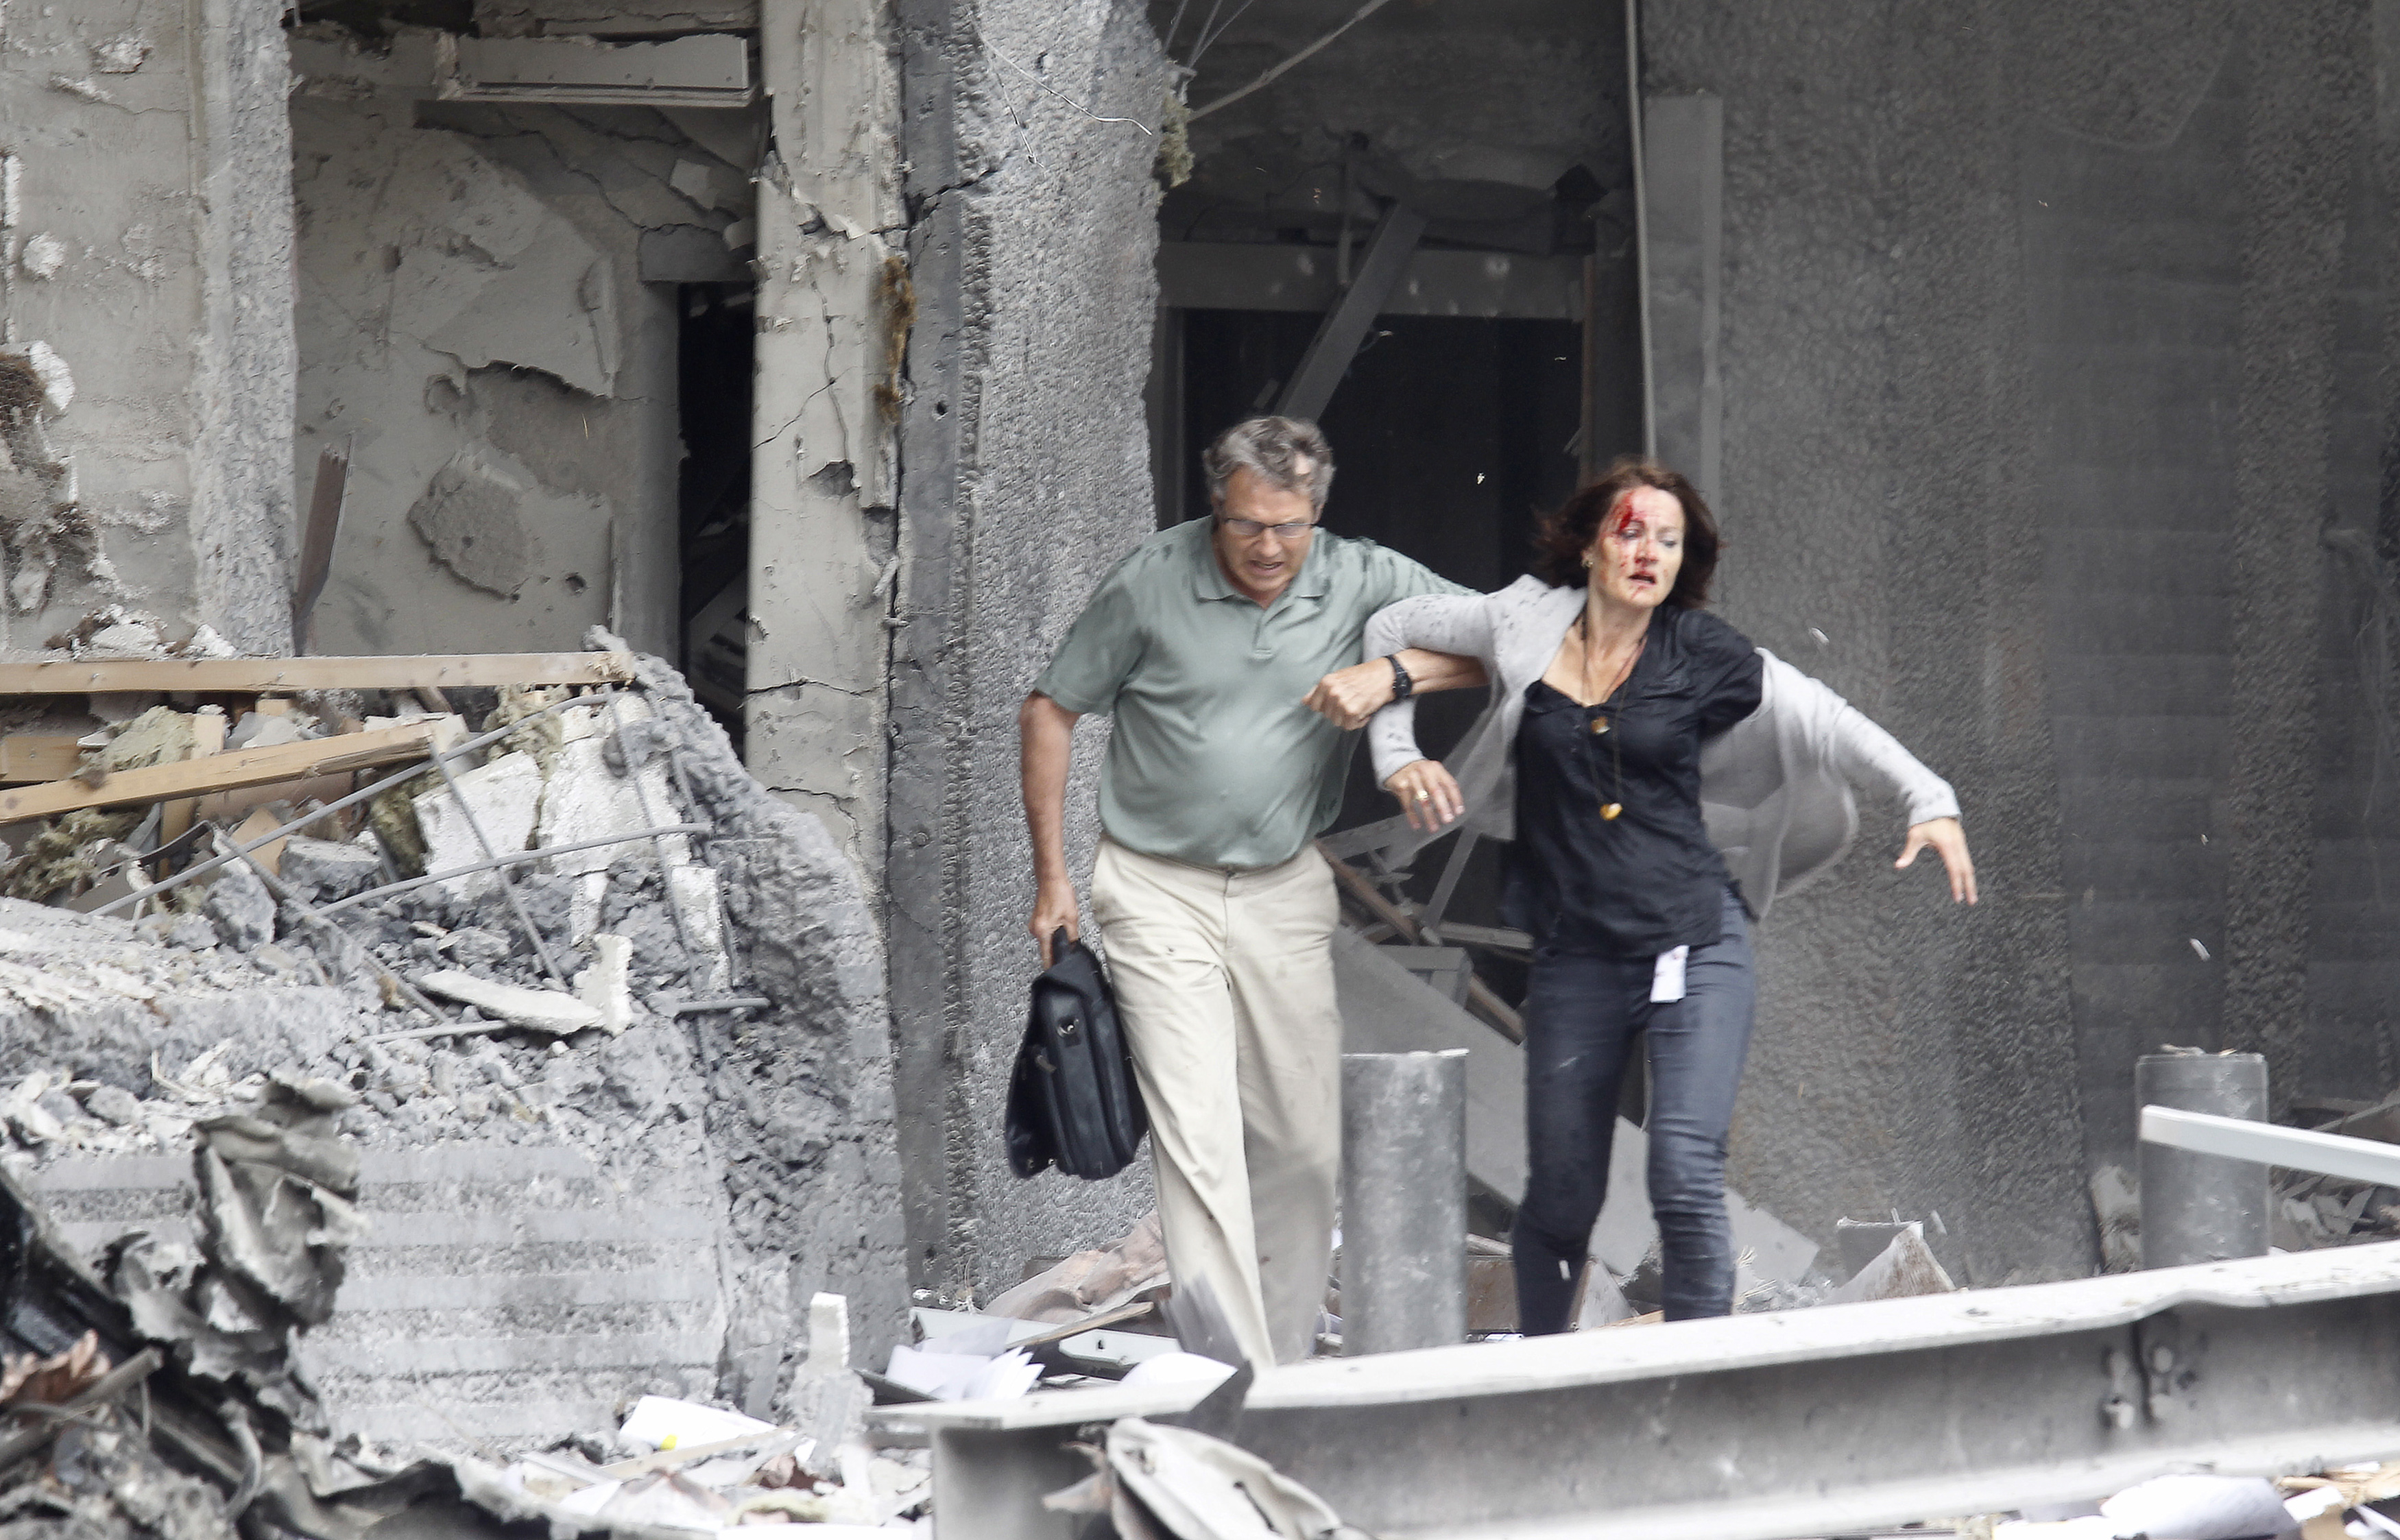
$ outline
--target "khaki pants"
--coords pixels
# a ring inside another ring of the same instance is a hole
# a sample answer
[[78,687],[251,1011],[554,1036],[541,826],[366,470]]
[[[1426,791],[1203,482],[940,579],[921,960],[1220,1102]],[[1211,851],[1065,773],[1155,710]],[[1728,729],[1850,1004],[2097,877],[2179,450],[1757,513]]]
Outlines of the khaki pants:
[[1180,1284],[1207,1277],[1246,1353],[1261,1366],[1304,1357],[1310,1350],[1329,1274],[1340,1145],[1341,1022],[1335,998],[1329,938],[1338,914],[1332,873],[1313,846],[1275,867],[1229,872],[1144,855],[1102,840],[1089,893],[1150,1118],[1159,1207],[1171,1272]]

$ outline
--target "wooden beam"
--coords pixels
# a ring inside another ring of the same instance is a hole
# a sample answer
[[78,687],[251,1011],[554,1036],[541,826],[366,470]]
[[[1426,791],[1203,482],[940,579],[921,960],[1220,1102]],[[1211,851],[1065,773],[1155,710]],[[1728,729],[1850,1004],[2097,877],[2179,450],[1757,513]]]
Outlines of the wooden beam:
[[426,757],[436,732],[433,721],[420,721],[394,728],[240,751],[114,773],[95,788],[75,778],[0,792],[0,822],[50,816],[85,808],[128,806],[204,795],[264,784],[334,774]]
[[0,738],[0,783],[21,784],[62,780],[73,776],[81,767],[81,749],[78,738],[69,735],[15,734]]
[[593,685],[631,682],[634,656],[617,652],[225,659],[123,659],[0,663],[0,696],[140,691],[252,694],[332,689],[404,689],[461,687]]

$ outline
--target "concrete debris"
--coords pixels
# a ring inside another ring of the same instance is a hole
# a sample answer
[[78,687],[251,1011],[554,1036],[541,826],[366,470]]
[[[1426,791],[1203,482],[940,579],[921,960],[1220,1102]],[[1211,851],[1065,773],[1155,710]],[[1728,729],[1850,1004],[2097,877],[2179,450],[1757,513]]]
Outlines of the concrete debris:
[[633,1018],[634,1010],[628,987],[633,943],[621,936],[595,933],[590,938],[594,962],[575,976],[577,999],[599,1014],[595,1024],[612,1036],[621,1035]]
[[472,1005],[495,1020],[553,1035],[563,1035],[602,1024],[603,1011],[569,995],[495,982],[457,970],[443,970],[427,974],[416,981],[428,993]]
[[1043,1507],[1056,1512],[1106,1516],[1123,1540],[1316,1540],[1343,1529],[1341,1520],[1319,1497],[1246,1449],[1190,1429],[1127,1417],[1111,1424],[1100,1446],[1080,1446],[1095,1465],[1095,1474],[1079,1484],[1043,1497]]
[[1825,1297],[1824,1303],[1836,1304],[1952,1292],[1957,1288],[1924,1240],[1922,1221],[1912,1221],[1899,1227],[1887,1246],[1854,1275]]
[[2104,1273],[2134,1272],[2141,1266],[2139,1194],[2135,1181],[2122,1166],[2111,1165],[2093,1173],[2089,1186],[2099,1233]]
[[992,1298],[987,1308],[991,1315],[1061,1325],[1116,1308],[1168,1282],[1165,1247],[1157,1213],[1154,1209],[1144,1215],[1130,1232],[1104,1247],[1079,1252]]
[[836,1475],[840,1451],[864,1440],[866,1432],[864,1414],[872,1398],[863,1382],[850,1370],[851,1338],[847,1298],[820,1291],[810,1302],[808,1348],[785,1397],[791,1422],[808,1435],[814,1452],[797,1456],[803,1467],[822,1477]]

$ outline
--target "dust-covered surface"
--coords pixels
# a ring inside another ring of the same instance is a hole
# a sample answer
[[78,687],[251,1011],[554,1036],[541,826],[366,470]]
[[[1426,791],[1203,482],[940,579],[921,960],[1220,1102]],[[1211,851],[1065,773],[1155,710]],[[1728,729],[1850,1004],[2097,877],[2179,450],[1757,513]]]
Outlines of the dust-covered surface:
[[[1156,185],[1151,175],[1169,74],[1139,6],[903,4],[911,264],[919,293],[904,416],[900,629],[895,633],[889,858],[895,1037],[901,1059],[912,1268],[920,1284],[989,1295],[1017,1281],[1028,1258],[1068,1254],[1126,1229],[1151,1205],[1146,1161],[1108,1183],[1012,1177],[1001,1146],[1001,1102],[1037,955],[1024,929],[1033,893],[1013,753],[1017,705],[1101,575],[1152,528],[1152,499],[1141,407],[1155,292]],[[1098,830],[1093,786],[1106,731],[1098,720],[1083,727],[1068,797],[1070,863],[1086,873]],[[1026,70],[1045,59],[1047,89],[1035,89],[1002,56]]]
[[[132,921],[0,898],[0,1163],[61,1198],[80,1244],[96,1248],[126,1222],[180,1222],[182,1178],[171,1160],[198,1123],[240,1111],[279,1074],[320,1075],[356,1095],[337,1124],[363,1151],[372,1208],[414,1233],[376,1235],[375,1320],[334,1317],[321,1372],[337,1424],[351,1411],[378,1432],[408,1422],[423,1375],[458,1375],[462,1438],[484,1412],[528,1434],[638,1390],[727,1395],[765,1411],[781,1393],[805,1301],[825,1288],[849,1295],[862,1352],[876,1354],[903,1331],[905,1307],[880,952],[854,874],[818,825],[760,788],[672,670],[645,660],[640,688],[607,704],[564,710],[492,745],[492,760],[529,763],[540,801],[513,840],[556,843],[680,823],[710,832],[639,840],[514,868],[511,887],[554,962],[582,991],[545,988],[545,968],[495,881],[452,878],[334,912],[338,937],[303,914],[390,877],[350,841],[296,840],[283,851],[283,904],[239,864],[168,910]],[[437,1024],[393,983],[449,974],[513,988],[616,1024],[533,1032],[442,999]],[[469,1283],[410,1292],[407,1278],[552,1273],[547,1316],[522,1289]],[[427,776],[408,787],[420,823],[436,830],[448,793]],[[593,988],[611,937],[625,989]],[[597,1355],[562,1339],[614,1332],[620,1346]],[[470,803],[494,813],[474,787],[490,765],[461,774]],[[544,1386],[549,1409],[525,1413],[527,1384]]]
[[1951,910],[1923,869],[1894,876],[1898,819],[1875,805],[1840,873],[1777,911],[1761,934],[1761,1026],[1738,1121],[1731,1179],[1769,1208],[1816,1224],[1837,1213],[1943,1211],[1958,1235],[1945,1261],[1979,1284],[2090,1270],[2098,1247],[2077,1214],[2086,1175],[2130,1157],[2134,1057],[2168,1041],[2266,1050],[2277,1093],[2370,1097],[2394,1079],[2390,999],[2388,681],[2367,659],[2386,625],[2390,511],[2379,511],[2377,443],[2389,442],[2390,386],[2379,379],[2389,300],[2388,164],[2370,153],[2379,107],[2365,7],[1983,3],[1921,26],[1893,6],[1757,8],[1678,0],[1643,9],[1648,90],[1715,92],[1725,104],[1725,616],[1756,640],[1828,680],[1957,784],[1983,879],[1980,908]]

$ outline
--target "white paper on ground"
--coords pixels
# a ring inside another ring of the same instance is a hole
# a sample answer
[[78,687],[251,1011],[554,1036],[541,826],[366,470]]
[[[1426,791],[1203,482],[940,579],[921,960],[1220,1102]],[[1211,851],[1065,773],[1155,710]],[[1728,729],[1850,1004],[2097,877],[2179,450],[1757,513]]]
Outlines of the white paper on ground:
[[1688,946],[1681,946],[1657,955],[1650,997],[1652,1002],[1669,1002],[1681,1001],[1685,996],[1685,974],[1689,950]]
[[644,1395],[620,1426],[620,1434],[627,1439],[657,1449],[664,1447],[666,1438],[674,1438],[677,1447],[691,1447],[744,1436],[775,1432],[775,1425],[742,1414],[675,1398]]
[[1026,1353],[1014,1350],[989,1358],[972,1355],[928,1352],[904,1344],[894,1344],[886,1372],[890,1379],[938,1399],[958,1400],[1015,1397],[1023,1395],[1040,1378],[1040,1370]]
[[609,1480],[588,1486],[557,1501],[553,1506],[573,1513],[595,1515],[621,1490],[622,1481]]

